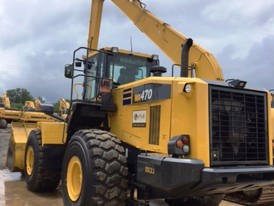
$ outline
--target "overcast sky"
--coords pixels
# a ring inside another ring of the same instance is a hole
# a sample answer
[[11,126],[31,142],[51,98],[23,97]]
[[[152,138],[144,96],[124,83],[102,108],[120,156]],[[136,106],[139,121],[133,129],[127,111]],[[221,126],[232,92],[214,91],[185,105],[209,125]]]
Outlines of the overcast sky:
[[[8,89],[25,88],[35,97],[45,97],[48,102],[56,102],[61,97],[68,98],[70,93],[70,80],[63,77],[64,65],[72,62],[72,51],[78,47],[87,45],[87,40],[90,9],[90,1],[82,0],[68,0],[64,1],[58,0],[0,0],[0,95]],[[249,0],[212,0],[208,1],[202,0],[143,0],[147,5],[147,9],[179,31],[192,39],[215,56],[222,67],[225,79],[236,78],[248,81],[248,86],[270,89],[274,87],[274,0],[253,1]],[[134,51],[160,55],[161,65],[170,68],[172,63],[166,58],[164,54],[139,31],[110,0],[105,0],[99,47],[110,46],[116,46],[126,49],[130,49],[130,38],[132,38]]]

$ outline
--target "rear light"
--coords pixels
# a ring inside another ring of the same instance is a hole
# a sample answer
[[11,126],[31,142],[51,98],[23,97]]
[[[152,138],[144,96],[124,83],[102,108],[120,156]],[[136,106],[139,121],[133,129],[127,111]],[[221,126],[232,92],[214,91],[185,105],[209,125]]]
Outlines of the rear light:
[[183,136],[182,140],[183,144],[189,144],[189,137],[185,136]]
[[176,142],[176,146],[178,149],[182,149],[184,145],[183,141],[181,140],[183,139],[178,139]]
[[190,139],[189,135],[178,135],[180,136],[175,136],[169,141],[168,146],[168,154],[173,155],[188,155],[190,152]]

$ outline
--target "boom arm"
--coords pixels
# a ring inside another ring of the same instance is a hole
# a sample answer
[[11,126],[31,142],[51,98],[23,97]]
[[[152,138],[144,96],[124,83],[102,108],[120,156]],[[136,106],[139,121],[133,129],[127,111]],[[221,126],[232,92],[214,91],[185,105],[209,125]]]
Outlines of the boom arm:
[[[171,60],[174,64],[181,64],[181,45],[186,41],[187,37],[177,31],[169,25],[156,17],[143,7],[144,3],[143,5],[139,0],[112,0],[114,4],[120,8],[128,17],[128,18],[132,20],[134,24],[154,42]],[[222,69],[213,55],[201,47],[194,43],[190,50],[189,58],[189,62],[191,67],[195,68],[196,77],[209,79],[212,80],[223,80],[223,76]]]
[[97,49],[98,45],[100,29],[102,13],[103,8],[103,4],[104,0],[92,0],[90,17],[90,21],[88,39],[88,48],[93,49]]

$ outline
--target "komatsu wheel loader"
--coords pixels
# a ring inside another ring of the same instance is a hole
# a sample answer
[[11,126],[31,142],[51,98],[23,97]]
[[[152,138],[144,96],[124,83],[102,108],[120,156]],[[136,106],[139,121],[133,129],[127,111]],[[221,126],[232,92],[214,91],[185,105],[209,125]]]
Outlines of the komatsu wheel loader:
[[5,108],[10,108],[10,100],[8,96],[7,96],[5,92],[1,97],[1,101],[2,101],[0,104],[0,129],[4,129],[7,128],[7,124],[8,124],[7,120],[5,118]]
[[[274,171],[272,155],[272,131],[270,114],[271,96],[268,91],[247,88],[245,81],[237,80],[223,81],[222,71],[214,56],[193,42],[153,16],[139,0],[113,0],[114,3],[128,15],[132,15],[135,26],[142,25],[142,31],[152,38],[172,58],[175,63],[180,65],[180,77],[165,77],[166,68],[159,66],[157,55],[149,55],[120,49],[116,47],[97,49],[103,3],[103,0],[92,0],[92,8],[88,47],[80,47],[74,51],[72,63],[65,66],[65,77],[71,78],[71,106],[66,120],[58,122],[40,122],[23,138],[21,150],[24,154],[23,165],[17,166],[25,172],[27,187],[33,191],[49,191],[56,188],[61,177],[62,192],[64,205],[148,205],[150,200],[157,198],[163,199],[170,205],[180,205],[192,199],[205,205],[219,205],[223,194],[246,190],[253,190],[274,183]],[[83,82],[82,97],[74,99],[73,87],[78,80]]]
[[69,101],[68,103],[65,99],[61,98],[60,98],[58,102],[59,108],[59,116],[63,118],[64,120],[67,116],[68,111],[70,107]]
[[[12,171],[22,171],[24,163],[24,154],[26,141],[28,136],[31,131],[37,128],[37,123],[42,121],[45,122],[56,122],[63,121],[62,118],[53,114],[54,109],[53,105],[47,104],[42,104],[37,98],[33,101],[26,101],[24,106],[22,110],[14,111],[12,112],[16,114],[16,118],[10,116],[9,120],[11,125],[11,134],[6,163],[7,167]],[[11,114],[5,110],[4,118],[7,118],[7,114]]]
[[26,101],[22,109],[12,108],[10,106],[10,101],[8,97],[6,95],[6,102],[8,102],[8,105],[7,103],[3,103],[0,107],[0,119],[3,119],[7,123],[22,121],[36,122],[38,121],[45,120],[49,120],[53,119],[49,116],[53,115],[54,109],[52,104],[47,104],[41,103],[39,99],[34,99],[34,101]]

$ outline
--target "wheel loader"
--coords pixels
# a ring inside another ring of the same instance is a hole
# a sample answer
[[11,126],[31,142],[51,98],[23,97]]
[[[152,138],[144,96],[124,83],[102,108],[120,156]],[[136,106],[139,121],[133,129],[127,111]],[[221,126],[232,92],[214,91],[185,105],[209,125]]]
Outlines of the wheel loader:
[[6,119],[4,118],[6,117],[5,114],[5,108],[10,108],[10,100],[8,96],[7,96],[5,92],[1,97],[0,108],[0,129],[4,129],[6,128],[8,123]]
[[[81,47],[74,52],[73,63],[65,67],[65,76],[71,78],[73,86],[78,78],[84,78],[83,95],[81,99],[72,99],[70,111],[66,120],[58,122],[38,122],[35,128],[31,128],[22,148],[24,155],[20,154],[23,164],[14,166],[24,171],[28,188],[33,191],[50,191],[56,188],[61,178],[64,205],[129,205],[148,204],[150,199],[161,198],[171,205],[179,205],[194,198],[208,205],[218,205],[223,194],[249,189],[257,189],[274,181],[274,169],[272,165],[272,140],[269,136],[270,132],[270,117],[266,114],[270,106],[270,95],[267,91],[245,88],[243,81],[231,82],[212,81],[186,77],[165,77],[161,75],[167,70],[160,66],[156,55],[145,55],[115,48],[107,48],[95,50]],[[90,51],[83,60],[76,56],[77,52],[84,49]],[[187,59],[188,48],[183,47],[183,58]],[[75,66],[83,65],[81,69]],[[124,78],[128,82],[121,82]],[[126,78],[121,76],[127,74]]]
[[[2,119],[2,121],[0,121],[0,125],[3,125],[2,128],[6,128],[8,123],[21,121],[36,122],[45,119],[47,120],[52,119],[49,115],[50,115],[53,114],[53,106],[49,104],[42,104],[38,98],[37,100],[37,98],[32,101],[26,101],[22,109],[12,108],[10,106],[10,101],[9,97],[5,94],[3,94],[2,98],[3,104],[0,105],[0,119]],[[37,113],[37,112],[41,112],[42,113]],[[47,113],[48,115],[44,115]]]
[[64,98],[60,98],[58,102],[59,108],[59,116],[63,118],[64,120],[67,116],[68,111],[70,107],[69,101],[68,103]]
[[0,103],[0,129],[4,129],[7,128],[7,121],[4,119],[5,113],[4,105]]
[[[271,97],[270,93],[264,90],[248,88],[245,81],[233,79],[224,82],[222,72],[213,55],[194,43],[191,39],[179,36],[179,42],[169,40],[176,36],[167,24],[158,21],[155,27],[145,21],[150,14],[139,1],[112,0],[115,4],[134,17],[137,25],[142,25],[143,32],[155,28],[159,42],[164,38],[163,48],[168,48],[167,54],[176,54],[174,60],[180,67],[180,77],[162,75],[168,70],[160,65],[158,56],[123,50],[116,47],[97,49],[97,45],[100,17],[103,1],[94,0],[92,5],[97,9],[92,10],[88,47],[80,47],[73,52],[72,63],[65,66],[65,77],[71,78],[70,108],[66,119],[56,122],[40,122],[28,130],[28,135],[22,135],[20,148],[21,154],[16,156],[21,160],[14,163],[14,167],[24,171],[28,188],[33,191],[42,192],[55,190],[61,179],[61,185],[64,205],[148,205],[151,200],[160,198],[170,205],[182,205],[192,201],[194,205],[201,204],[214,206],[219,204],[224,194],[246,190],[255,190],[267,185],[274,183],[271,118],[269,114]],[[74,86],[80,80],[82,87],[82,96],[74,95]],[[14,135],[13,147],[17,148],[17,134]],[[133,10],[131,6],[138,9]]]
[[16,114],[16,118],[7,116],[7,115],[12,113],[8,110],[4,110],[4,118],[8,120],[11,125],[11,133],[6,164],[10,171],[14,172],[17,171],[21,171],[24,163],[24,158],[23,160],[24,155],[26,140],[31,130],[37,129],[37,123],[42,121],[45,122],[59,122],[64,120],[62,118],[53,114],[54,109],[53,105],[47,104],[42,104],[37,98],[33,101],[26,101],[24,106],[22,110],[11,111]]

